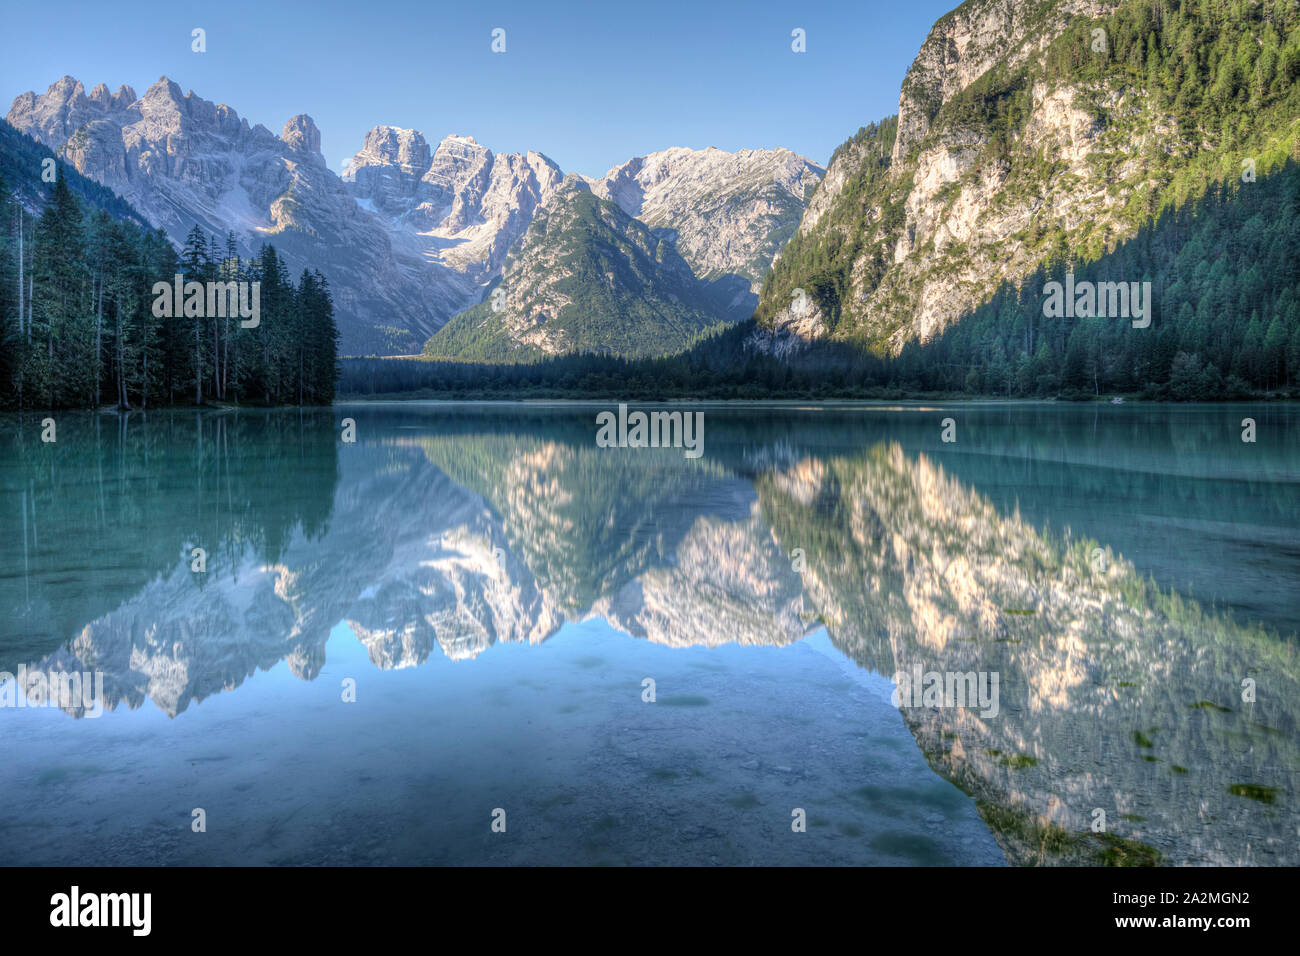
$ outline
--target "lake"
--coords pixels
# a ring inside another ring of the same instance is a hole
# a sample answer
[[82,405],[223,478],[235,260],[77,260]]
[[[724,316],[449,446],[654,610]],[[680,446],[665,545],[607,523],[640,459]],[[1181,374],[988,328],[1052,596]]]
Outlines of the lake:
[[0,765],[0,864],[96,864],[1295,865],[1300,862],[1300,654],[1300,410],[1288,405],[844,404],[697,404],[634,409],[702,412],[702,450],[598,446],[596,416],[615,404],[367,403],[325,409],[56,413],[56,442],[42,442],[40,417],[0,417]]

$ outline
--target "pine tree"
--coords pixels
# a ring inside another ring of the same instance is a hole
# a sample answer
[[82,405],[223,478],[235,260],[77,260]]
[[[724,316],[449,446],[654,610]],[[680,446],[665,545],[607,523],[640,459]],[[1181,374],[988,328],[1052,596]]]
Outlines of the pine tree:
[[20,300],[17,286],[22,282],[17,266],[18,244],[16,240],[17,224],[22,210],[17,196],[11,192],[4,177],[0,175],[0,204],[3,226],[0,230],[0,407],[17,402],[21,389],[20,368],[24,360]]
[[[202,386],[204,381],[206,365],[204,351],[206,340],[206,296],[202,296],[198,309],[192,309],[190,295],[184,297],[184,324],[187,329],[186,338],[193,344],[188,379],[193,382],[194,405],[203,404]],[[182,252],[181,258],[187,289],[190,282],[206,283],[210,278],[210,259],[207,240],[199,226],[194,226],[188,234]]]
[[84,404],[90,396],[89,384],[93,375],[91,322],[89,316],[89,277],[84,258],[85,238],[81,208],[68,188],[65,177],[61,174],[56,180],[51,198],[37,222],[33,249],[34,313],[33,341],[40,346],[30,359],[30,379],[49,409]]

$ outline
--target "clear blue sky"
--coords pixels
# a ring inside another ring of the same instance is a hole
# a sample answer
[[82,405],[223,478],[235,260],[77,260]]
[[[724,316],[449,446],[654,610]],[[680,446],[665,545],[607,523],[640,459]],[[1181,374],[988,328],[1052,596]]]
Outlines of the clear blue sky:
[[[934,21],[958,0],[830,0],[824,3],[607,0],[603,2],[456,2],[389,0],[381,2],[133,2],[124,6],[100,2],[8,4],[4,55],[0,62],[0,99],[6,112],[13,97],[28,90],[42,91],[66,73],[92,86],[129,84],[140,94],[163,74],[208,100],[229,105],[252,124],[260,122],[278,134],[289,116],[307,112],[322,130],[323,152],[333,169],[359,148],[365,131],[378,123],[420,129],[433,144],[449,133],[470,135],[497,152],[540,150],[568,171],[597,175],[633,156],[675,145],[727,149],[785,146],[820,162],[861,126],[896,112],[900,82]],[[207,52],[191,52],[191,29],[206,29]],[[491,30],[506,29],[506,53],[491,53]],[[791,52],[791,30],[806,30],[807,53]]]

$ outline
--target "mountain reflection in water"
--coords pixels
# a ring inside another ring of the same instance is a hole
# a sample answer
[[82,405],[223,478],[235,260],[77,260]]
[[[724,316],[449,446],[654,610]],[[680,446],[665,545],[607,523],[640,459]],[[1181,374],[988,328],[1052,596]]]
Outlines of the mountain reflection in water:
[[[15,418],[0,452],[0,671],[103,672],[107,724],[149,701],[181,726],[192,707],[283,663],[295,677],[314,682],[350,631],[374,668],[451,667],[445,680],[470,682],[471,661],[496,644],[539,645],[561,632],[640,662],[608,629],[686,654],[740,654],[812,641],[856,664],[857,675],[811,705],[810,741],[884,723],[870,712],[900,670],[998,674],[998,714],[981,718],[978,708],[906,707],[897,711],[932,770],[967,794],[1009,863],[1296,864],[1299,679],[1292,598],[1297,580],[1296,428],[1284,411],[1255,411],[1276,449],[1242,462],[1228,407],[1199,413],[1124,409],[988,409],[706,407],[707,454],[692,461],[675,449],[600,449],[594,442],[596,408],[374,406],[319,412],[162,413],[148,417],[65,416],[57,445],[43,446]],[[764,731],[758,711],[737,725],[738,701],[711,711],[708,696],[661,689],[655,707],[671,709],[673,734],[695,734],[704,753],[686,769],[650,768],[650,779],[682,786],[681,803],[697,802]],[[885,789],[829,751],[815,774],[886,819],[915,803],[942,836],[946,796],[927,809],[925,776],[899,764],[900,788]],[[714,678],[712,694],[737,694],[744,680],[797,699],[796,677],[823,657],[766,659],[750,674]],[[722,826],[654,822],[697,847],[700,862],[763,858]],[[912,834],[902,862],[992,862],[963,822],[958,841]],[[30,780],[7,776],[1,819],[37,827],[44,798]],[[875,848],[831,862],[887,862],[891,841],[851,822],[836,837]],[[758,760],[798,800],[821,745],[809,743],[808,769]],[[476,843],[435,853],[436,827],[424,861],[473,862],[489,852]],[[624,787],[608,767],[577,786],[589,796]],[[5,749],[22,749],[21,711],[3,710]],[[510,862],[580,862],[564,843]],[[957,415],[965,431],[954,447],[939,443],[939,419]],[[62,740],[88,739],[95,721],[63,721]],[[630,686],[607,690],[642,705],[639,671],[629,670]],[[357,444],[338,442],[341,417],[357,419]],[[779,846],[765,861],[820,862]],[[639,862],[640,843],[624,852],[594,862]],[[764,839],[786,840],[788,807]],[[626,825],[604,815],[585,822],[596,831]],[[207,551],[206,573],[191,571],[193,547]],[[1257,549],[1249,565],[1222,561]],[[511,659],[527,683],[529,657]]]

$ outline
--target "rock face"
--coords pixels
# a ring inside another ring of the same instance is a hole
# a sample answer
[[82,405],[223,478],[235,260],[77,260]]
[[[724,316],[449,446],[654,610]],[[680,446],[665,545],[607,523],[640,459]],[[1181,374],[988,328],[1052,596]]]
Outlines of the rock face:
[[610,170],[603,179],[591,182],[592,190],[653,229],[673,235],[678,251],[699,277],[710,281],[734,274],[747,279],[755,295],[781,247],[794,232],[807,199],[826,170],[789,150],[742,150],[732,154],[712,147],[702,150],[674,148],[635,158]]
[[[898,116],[864,129],[838,149],[780,263],[763,289],[758,314],[762,331],[750,344],[767,352],[790,352],[812,338],[831,337],[863,344],[882,354],[897,354],[908,341],[928,341],[988,299],[1003,282],[1019,283],[1053,258],[1092,259],[1135,234],[1146,213],[1156,209],[1169,182],[1210,148],[1201,139],[1219,134],[1180,131],[1141,70],[1126,72],[1114,65],[1102,26],[1121,3],[1101,0],[971,0],[936,22],[901,86]],[[799,316],[794,301],[800,288],[812,295],[812,307]],[[1267,133],[1242,112],[1242,138]]]
[[[477,294],[479,286],[498,275],[509,247],[523,234],[537,208],[553,193],[564,177],[558,165],[540,153],[496,154],[467,136],[448,136],[431,151],[421,132],[379,125],[367,133],[362,150],[355,155],[342,174],[353,196],[382,216],[394,243],[415,250],[424,260],[463,276],[466,294]],[[470,304],[468,297],[459,307]]]
[[321,150],[321,135],[311,118],[303,113],[290,119],[283,128],[280,139],[296,153],[302,157],[302,161],[321,166],[326,165]]
[[[309,116],[290,118],[279,137],[261,125],[251,126],[232,109],[203,99],[163,77],[138,98],[128,86],[111,95],[102,84],[87,95],[81,83],[66,76],[41,95],[28,92],[16,98],[6,121],[63,155],[81,173],[116,191],[179,245],[194,225],[219,238],[233,230],[243,255],[253,255],[263,242],[274,244],[295,276],[304,268],[318,268],[329,278],[335,297],[344,352],[393,350],[434,330],[452,307],[439,292],[437,276],[417,258],[394,249],[380,221],[360,208],[320,154],[320,133]],[[376,325],[394,325],[396,315],[410,327],[396,342],[376,332]]]
[[523,238],[509,253],[501,279],[488,300],[457,316],[429,340],[424,353],[433,357],[497,361],[581,352],[639,357],[672,353],[686,347],[695,335],[728,319],[726,285],[717,290],[699,280],[668,238],[657,234],[613,203],[595,196],[586,182],[576,175],[568,177],[535,214]]
[[[221,238],[233,230],[243,256],[253,255],[263,242],[273,242],[293,273],[317,267],[331,280],[343,354],[411,353],[449,319],[482,299],[487,286],[499,278],[508,253],[565,177],[559,167],[542,153],[496,154],[467,136],[448,136],[431,149],[422,132],[376,125],[339,178],[320,153],[321,134],[309,116],[294,116],[279,135],[243,119],[229,106],[214,104],[162,77],[141,96],[125,85],[112,94],[102,83],[87,94],[79,81],[66,75],[42,94],[25,92],[14,99],[6,121],[67,158],[79,172],[117,192],[179,246],[194,225]],[[679,248],[698,276],[712,281],[731,313],[749,315],[758,283],[795,224],[821,168],[785,150],[741,151],[672,149],[631,160],[590,185]]]
[[971,0],[937,20],[907,74],[900,93],[898,136],[891,156],[895,162],[903,160],[929,133],[939,107],[995,66],[1017,67],[1040,50],[1075,16],[1097,17],[1120,4],[1098,0],[1051,0]]
[[[677,255],[656,260],[666,272],[658,281],[674,288],[680,301],[696,300],[716,321],[734,321],[751,316],[763,276],[796,226],[805,202],[825,170],[788,150],[697,150],[675,148],[628,160],[599,179],[577,177],[577,181],[667,242],[706,286],[705,296],[680,277]],[[377,126],[343,174],[355,194],[387,218],[395,246],[413,241],[426,259],[446,265],[481,285],[501,277],[508,253],[565,178],[555,164],[540,154],[496,156],[469,137],[450,136],[431,151],[419,131]],[[477,328],[485,319],[495,329],[491,357],[496,360],[579,350],[610,350],[626,355],[643,354],[643,350],[600,339],[566,337],[536,327],[559,308],[605,297],[599,282],[587,289],[525,302],[524,291],[553,290],[563,280],[571,288],[575,274],[571,270],[546,282],[519,281],[520,275],[502,285],[517,321],[499,326],[480,308],[470,320],[452,322],[431,344],[431,355],[485,359],[483,334],[470,349],[457,330],[472,320]],[[535,273],[543,261],[553,264],[562,252],[543,248],[559,231],[533,233],[528,254],[513,252],[514,267]],[[660,352],[684,344],[690,333],[711,323],[691,316],[682,323],[670,318]],[[641,318],[625,310],[611,313],[605,302],[606,318],[622,319],[634,338]],[[629,297],[645,295],[644,281],[618,292]]]

